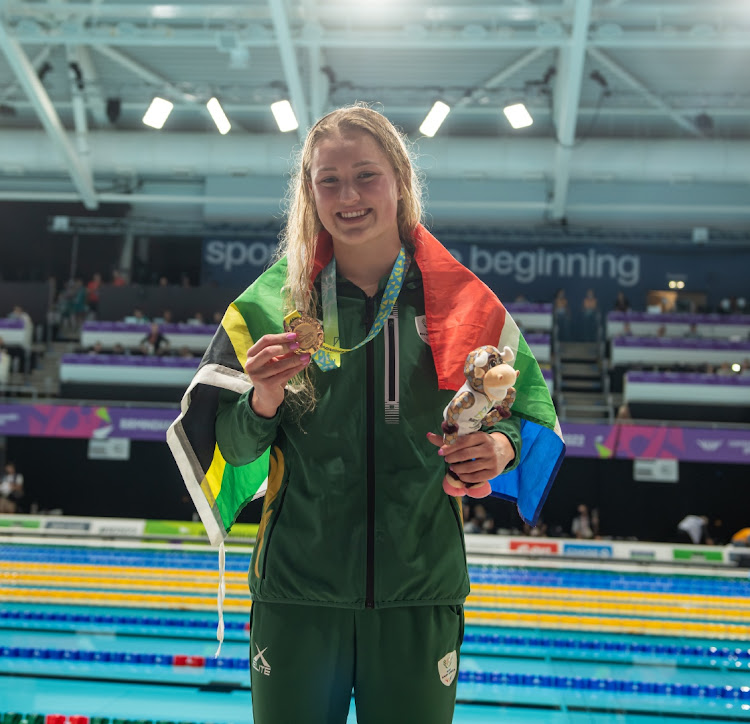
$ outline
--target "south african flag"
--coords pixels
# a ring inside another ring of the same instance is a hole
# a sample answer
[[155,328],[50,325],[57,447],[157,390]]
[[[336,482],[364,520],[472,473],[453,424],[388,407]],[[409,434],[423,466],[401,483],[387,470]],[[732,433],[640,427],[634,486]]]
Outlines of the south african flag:
[[[457,390],[464,384],[463,366],[469,351],[486,344],[511,348],[515,355],[514,367],[520,371],[512,413],[522,419],[522,448],[520,465],[491,481],[493,495],[516,502],[522,519],[534,525],[564,456],[565,448],[554,406],[540,369],[519,329],[493,292],[470,271],[458,263],[447,250],[420,225],[415,232],[416,249],[415,260],[422,274],[428,337],[441,389]],[[281,332],[284,313],[280,292],[285,280],[287,262],[283,258],[265,272],[230,305],[181,402],[181,413],[166,433],[168,443],[212,544],[221,544],[245,504],[264,494],[268,477],[276,471],[270,447],[257,461],[239,468],[224,461],[213,434],[220,389],[243,393],[253,385],[243,368],[248,348],[264,334]],[[322,233],[318,240],[313,280],[331,259],[333,251],[330,235]]]

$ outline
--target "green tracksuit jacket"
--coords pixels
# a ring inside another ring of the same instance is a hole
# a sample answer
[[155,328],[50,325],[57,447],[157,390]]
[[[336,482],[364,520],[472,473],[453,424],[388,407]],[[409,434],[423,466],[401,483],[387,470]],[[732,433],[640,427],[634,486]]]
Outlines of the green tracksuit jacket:
[[[430,348],[420,335],[419,318],[424,315],[421,273],[413,261],[392,314],[383,330],[368,344],[342,356],[341,368],[323,373],[310,363],[318,400],[315,410],[299,419],[286,401],[272,419],[259,418],[248,404],[252,390],[242,395],[222,390],[216,421],[216,439],[226,462],[237,466],[250,463],[272,445],[271,468],[261,521],[249,573],[250,592],[254,601],[298,603],[353,608],[377,608],[413,605],[462,604],[469,592],[460,500],[446,495],[441,487],[447,464],[426,437],[428,431],[440,433],[443,410],[455,393],[439,389]],[[375,297],[369,298],[356,286],[339,276],[337,282],[340,346],[350,349],[364,338],[378,310],[386,279]],[[515,466],[520,458],[520,423],[514,416],[488,429],[506,434],[516,450]]]

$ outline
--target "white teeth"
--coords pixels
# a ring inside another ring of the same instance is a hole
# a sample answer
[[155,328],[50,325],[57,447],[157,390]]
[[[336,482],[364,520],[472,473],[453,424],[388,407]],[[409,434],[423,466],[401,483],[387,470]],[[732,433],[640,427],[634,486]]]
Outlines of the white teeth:
[[362,211],[346,212],[340,212],[341,217],[347,219],[354,218],[365,215],[369,210],[360,210]]

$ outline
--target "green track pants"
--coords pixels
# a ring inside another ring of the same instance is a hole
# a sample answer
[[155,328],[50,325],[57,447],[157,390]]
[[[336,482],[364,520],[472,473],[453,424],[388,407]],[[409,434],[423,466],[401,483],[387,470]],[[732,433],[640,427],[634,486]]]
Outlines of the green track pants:
[[255,602],[252,607],[250,649],[253,712],[255,724],[345,724],[348,714],[353,690],[358,724],[450,724],[454,712],[460,646],[463,638],[463,606],[417,606],[358,610],[280,603]]

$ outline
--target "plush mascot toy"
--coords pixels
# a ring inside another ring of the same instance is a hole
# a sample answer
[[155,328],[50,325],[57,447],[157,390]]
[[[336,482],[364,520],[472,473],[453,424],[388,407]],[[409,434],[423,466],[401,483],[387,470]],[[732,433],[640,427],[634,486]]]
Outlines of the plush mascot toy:
[[[491,426],[501,419],[511,417],[510,408],[515,398],[514,384],[519,374],[511,365],[514,359],[513,351],[507,345],[501,353],[495,346],[485,345],[474,350],[468,355],[464,368],[467,381],[457,392],[444,411],[442,427],[445,444],[454,444],[458,437],[477,431],[483,426]],[[449,470],[443,484],[444,491],[451,496],[468,496],[476,498],[486,497],[491,491],[490,483],[486,481],[479,483],[463,483],[457,474]]]

